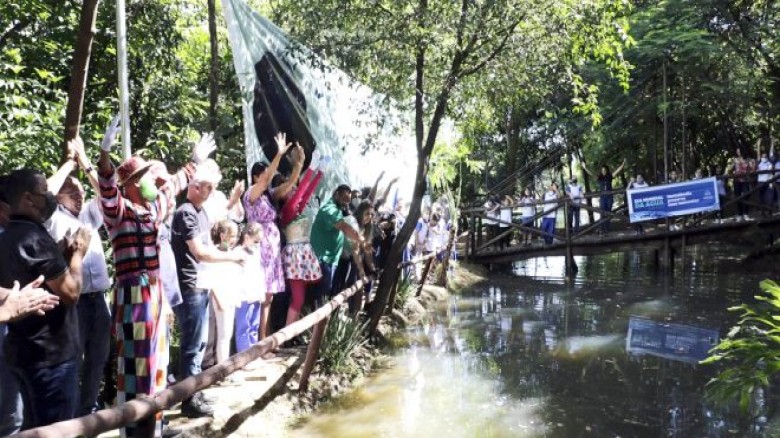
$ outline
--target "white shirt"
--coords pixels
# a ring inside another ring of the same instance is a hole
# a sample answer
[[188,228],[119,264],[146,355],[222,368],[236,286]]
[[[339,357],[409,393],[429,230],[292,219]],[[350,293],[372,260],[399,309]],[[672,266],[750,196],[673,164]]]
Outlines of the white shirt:
[[494,225],[497,223],[493,219],[498,219],[499,217],[498,205],[491,201],[487,201],[484,205],[486,212],[487,219],[483,222],[487,225]]
[[[222,306],[227,307],[238,307],[245,296],[244,290],[248,284],[244,267],[234,262],[210,262],[208,263],[201,263],[197,276],[197,288],[210,289]],[[255,272],[252,278],[253,282],[259,284],[265,284],[259,282],[259,270],[255,268],[260,265],[253,262],[247,259],[244,266],[253,266]],[[228,251],[229,254],[235,251],[244,251],[242,247]]]
[[[773,170],[773,165],[769,160],[764,161],[763,158],[759,163],[757,167],[758,171],[769,171]],[[758,173],[758,182],[764,182],[769,181],[772,177],[771,172],[766,173]]]
[[545,206],[545,218],[555,218],[557,213],[557,205],[555,201],[559,200],[558,199],[558,195],[556,192],[548,191],[544,193],[544,200],[548,202],[549,206]]
[[634,181],[629,188],[632,189],[636,189],[649,187],[649,185],[645,182],[640,183],[635,181]]
[[509,227],[512,220],[512,210],[513,210],[512,206],[502,205],[500,211],[500,219],[503,223],[499,223],[500,227]]
[[78,217],[74,216],[70,211],[59,205],[50,219],[44,223],[44,227],[54,240],[58,242],[65,238],[67,234],[74,235],[79,228],[86,227],[91,230],[91,239],[82,264],[82,293],[103,292],[111,287],[111,281],[109,277],[100,235],[98,230],[103,224],[103,216],[97,199],[93,199],[84,204]]
[[567,184],[567,192],[569,196],[572,200],[574,204],[580,204],[583,196],[583,190],[581,185],[574,183],[576,184]]
[[246,302],[259,302],[264,300],[265,293],[264,286],[266,283],[264,270],[256,268],[262,264],[258,247],[250,254],[244,247],[237,249],[247,256],[242,270],[241,279],[242,284],[240,296],[240,300]]
[[536,207],[533,203],[535,202],[534,198],[530,196],[524,197],[519,201],[522,203],[522,217],[527,218],[532,217],[536,215]]
[[[220,221],[227,218],[237,222],[243,222],[245,215],[243,209],[235,207],[229,211],[228,206],[229,201],[226,195],[220,191],[214,190],[206,201],[202,205],[202,207],[206,212],[209,219],[209,225],[212,227]],[[240,201],[236,205],[240,206]]]
[[418,222],[416,230],[416,243],[418,248],[423,248],[423,247],[428,239],[429,229],[430,228],[427,221],[420,219]]
[[427,238],[424,242],[424,247],[425,251],[434,252],[436,251],[438,243],[438,236],[437,231],[438,223],[434,226],[428,226]]

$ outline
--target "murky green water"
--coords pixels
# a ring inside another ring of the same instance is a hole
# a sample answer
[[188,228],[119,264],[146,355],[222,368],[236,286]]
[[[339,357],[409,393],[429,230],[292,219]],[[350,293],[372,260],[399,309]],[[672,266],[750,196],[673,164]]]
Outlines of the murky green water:
[[[563,259],[518,262],[514,267],[515,276],[493,279],[462,296],[452,298],[433,315],[430,325],[409,334],[414,346],[398,352],[392,368],[377,374],[363,386],[304,423],[293,435],[319,437],[645,437],[763,436],[764,420],[749,420],[717,409],[702,401],[703,386],[713,373],[713,369],[696,365],[685,353],[686,340],[699,333],[724,333],[734,320],[726,308],[755,294],[758,282],[769,274],[744,274],[732,258],[735,248],[693,248],[672,279],[656,274],[649,254],[630,254],[578,259],[579,273],[573,286],[562,283]],[[636,328],[628,344],[627,335],[631,318],[665,331],[667,339],[678,339],[666,356],[648,340],[645,350],[637,351],[635,342],[644,342]]]

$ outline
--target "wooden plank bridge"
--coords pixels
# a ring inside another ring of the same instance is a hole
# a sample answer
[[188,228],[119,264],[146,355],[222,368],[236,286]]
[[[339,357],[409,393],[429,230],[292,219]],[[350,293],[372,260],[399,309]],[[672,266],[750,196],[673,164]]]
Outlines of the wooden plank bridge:
[[[517,215],[520,205],[513,205],[512,222],[487,217],[485,207],[465,209],[461,212],[467,220],[468,232],[464,255],[471,261],[482,264],[505,264],[513,261],[546,256],[566,256],[567,271],[576,268],[573,257],[577,255],[591,255],[640,250],[655,250],[660,267],[671,267],[675,252],[686,245],[743,242],[756,247],[770,245],[780,234],[780,215],[774,195],[774,184],[780,185],[780,174],[763,183],[756,182],[738,196],[729,194],[721,199],[721,211],[637,224],[629,224],[624,190],[588,193],[583,201],[576,203],[566,197],[553,201],[537,201],[523,205],[533,205],[537,213],[530,221]],[[549,234],[533,224],[552,211],[556,211],[556,228]],[[591,205],[602,196],[611,196],[615,201],[615,209],[605,211]],[[569,215],[576,211],[587,223],[575,230]],[[746,217],[737,216],[738,207],[749,208],[752,213]],[[532,236],[529,243],[523,244],[523,233]],[[725,175],[722,179],[733,179],[734,175]],[[763,201],[759,195],[772,195]]]

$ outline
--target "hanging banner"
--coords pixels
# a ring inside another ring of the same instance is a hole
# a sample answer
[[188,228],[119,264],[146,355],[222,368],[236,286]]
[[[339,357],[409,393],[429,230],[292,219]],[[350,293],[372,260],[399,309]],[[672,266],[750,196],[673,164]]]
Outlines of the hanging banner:
[[[282,30],[247,4],[246,0],[221,0],[238,81],[241,88],[247,167],[258,161],[269,162],[278,152],[273,137],[279,132],[286,133],[288,142],[298,143],[306,150],[306,168],[314,149],[334,158],[318,189],[318,195],[327,196],[340,184],[348,184],[355,188],[372,185],[381,171],[387,171],[386,183],[393,177],[401,177],[401,189],[410,188],[415,178],[407,178],[416,167],[416,152],[407,115],[393,110],[385,103],[386,97],[355,81],[297,42],[290,40]],[[293,164],[285,157],[280,164],[281,174],[288,174]]]
[[628,189],[626,193],[629,209],[630,222],[637,222],[720,210],[720,206],[718,194],[717,181],[715,177],[637,189]]

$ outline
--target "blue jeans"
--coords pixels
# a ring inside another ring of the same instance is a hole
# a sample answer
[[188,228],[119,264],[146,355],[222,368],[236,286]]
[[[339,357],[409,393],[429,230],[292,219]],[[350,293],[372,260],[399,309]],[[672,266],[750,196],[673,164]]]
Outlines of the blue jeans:
[[0,324],[0,426],[0,437],[8,436],[20,431],[23,421],[23,406],[22,399],[18,384],[3,356],[2,351],[5,337],[7,333],[7,328],[5,324]]
[[182,303],[173,308],[180,330],[180,380],[200,373],[207,340],[209,295],[207,289],[193,289],[182,292]]
[[236,351],[240,353],[248,349],[259,341],[259,337],[261,302],[242,302],[235,314],[235,337]]
[[541,229],[544,233],[548,233],[551,235],[544,235],[544,242],[547,244],[552,244],[554,239],[552,235],[555,230],[555,218],[543,217]]
[[80,295],[77,307],[81,345],[83,353],[83,358],[81,364],[81,377],[80,400],[77,415],[82,416],[95,412],[99,409],[97,399],[104,368],[109,356],[111,325],[111,316],[104,292],[93,292]]
[[[599,207],[603,212],[607,212],[611,213],[613,206],[613,195],[601,195],[599,199]],[[601,232],[609,232],[610,227],[610,223],[611,217],[605,213],[601,213],[602,217],[606,220],[601,224]]]
[[12,371],[21,390],[26,414],[30,416],[25,423],[25,428],[34,428],[74,418],[78,402],[78,378],[79,360],[75,358],[54,366],[36,369],[12,367]]
[[334,275],[336,269],[336,265],[330,264],[320,260],[319,262],[322,274],[321,278],[314,290],[315,294],[314,295],[316,305],[319,306],[323,304],[325,300],[330,298],[332,294]]

